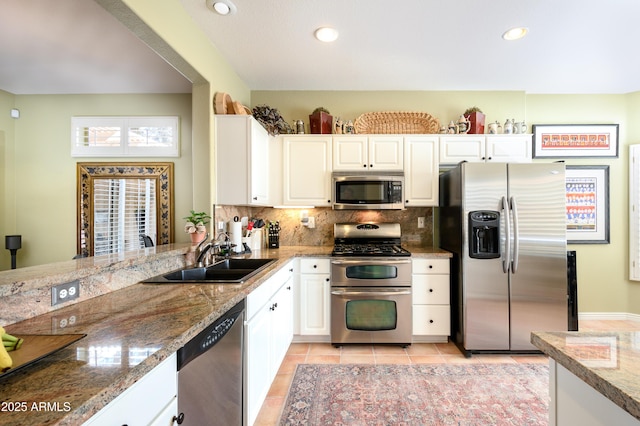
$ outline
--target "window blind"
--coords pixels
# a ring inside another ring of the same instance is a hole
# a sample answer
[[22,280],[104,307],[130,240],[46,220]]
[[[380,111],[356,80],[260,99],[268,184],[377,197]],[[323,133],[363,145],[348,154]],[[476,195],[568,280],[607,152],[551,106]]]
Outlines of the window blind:
[[94,256],[136,250],[145,247],[140,235],[147,235],[156,241],[156,198],[155,181],[150,179],[95,179],[94,187]]
[[131,156],[157,157],[177,157],[179,153],[178,117],[72,117],[71,157],[112,156],[116,157]]

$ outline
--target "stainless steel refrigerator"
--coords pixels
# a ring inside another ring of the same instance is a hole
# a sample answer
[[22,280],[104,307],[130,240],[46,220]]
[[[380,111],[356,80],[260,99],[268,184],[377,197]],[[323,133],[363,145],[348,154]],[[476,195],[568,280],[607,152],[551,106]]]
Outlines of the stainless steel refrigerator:
[[440,247],[453,253],[451,276],[452,322],[452,338],[466,356],[479,352],[519,352],[536,351],[530,342],[531,331],[559,331],[568,329],[567,272],[565,191],[565,167],[563,163],[510,164],[504,163],[462,163],[440,175]]

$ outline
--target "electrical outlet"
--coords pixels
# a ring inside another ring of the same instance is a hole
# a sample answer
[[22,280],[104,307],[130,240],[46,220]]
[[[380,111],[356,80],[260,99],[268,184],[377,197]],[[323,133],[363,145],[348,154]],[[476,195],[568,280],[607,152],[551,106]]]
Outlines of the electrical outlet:
[[308,222],[307,224],[308,228],[315,228],[315,217],[311,216],[308,217]]
[[52,318],[52,332],[57,333],[65,331],[65,327],[66,328],[72,327],[78,324],[79,320],[79,313],[76,311],[65,311],[65,315],[54,315]]
[[425,228],[425,217],[418,217],[418,228]]
[[52,306],[75,299],[79,297],[80,289],[79,280],[75,280],[73,281],[56,285],[52,287],[51,292],[52,302]]

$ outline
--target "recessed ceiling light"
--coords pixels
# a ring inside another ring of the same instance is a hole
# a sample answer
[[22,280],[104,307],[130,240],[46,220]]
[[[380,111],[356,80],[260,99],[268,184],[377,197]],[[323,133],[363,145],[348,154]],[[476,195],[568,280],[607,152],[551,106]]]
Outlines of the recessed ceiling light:
[[327,42],[332,42],[337,39],[339,34],[337,30],[333,28],[327,27],[322,27],[317,29],[314,33],[315,37],[320,41]]
[[502,38],[509,41],[516,40],[523,38],[528,32],[528,28],[524,27],[516,27],[508,30],[502,35]]
[[219,14],[224,16],[228,15],[233,14],[237,11],[236,6],[229,0],[207,0],[207,7],[211,10]]

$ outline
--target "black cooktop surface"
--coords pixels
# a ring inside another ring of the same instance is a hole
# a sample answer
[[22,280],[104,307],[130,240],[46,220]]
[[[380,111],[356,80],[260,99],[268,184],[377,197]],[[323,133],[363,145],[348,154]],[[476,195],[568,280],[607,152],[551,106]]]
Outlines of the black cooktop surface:
[[344,244],[336,243],[332,252],[332,256],[373,256],[396,257],[411,256],[411,253],[399,245],[393,244]]

